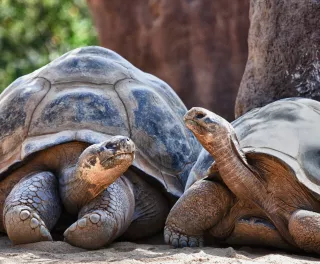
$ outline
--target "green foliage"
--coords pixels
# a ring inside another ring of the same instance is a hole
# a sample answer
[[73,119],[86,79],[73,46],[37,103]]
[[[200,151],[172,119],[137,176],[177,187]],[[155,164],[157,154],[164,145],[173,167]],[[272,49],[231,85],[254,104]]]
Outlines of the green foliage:
[[37,69],[70,50],[80,46],[96,45],[96,34],[85,0],[0,0],[0,92],[18,77],[29,73]]

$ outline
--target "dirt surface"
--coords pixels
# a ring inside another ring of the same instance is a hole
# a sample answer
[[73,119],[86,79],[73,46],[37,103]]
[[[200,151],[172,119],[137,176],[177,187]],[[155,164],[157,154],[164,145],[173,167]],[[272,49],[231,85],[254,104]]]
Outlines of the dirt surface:
[[225,248],[216,248],[210,247],[174,249],[172,247],[165,245],[139,244],[127,242],[118,242],[113,244],[107,248],[93,251],[89,251],[71,246],[63,241],[49,242],[41,242],[17,246],[13,246],[6,236],[0,236],[0,264],[17,263],[108,263],[172,263],[176,264],[189,263],[222,263],[226,264],[237,263],[286,263],[295,264],[320,263],[320,258],[295,255],[278,251],[272,251],[260,249],[254,249],[247,247],[240,248],[236,250],[231,247]]

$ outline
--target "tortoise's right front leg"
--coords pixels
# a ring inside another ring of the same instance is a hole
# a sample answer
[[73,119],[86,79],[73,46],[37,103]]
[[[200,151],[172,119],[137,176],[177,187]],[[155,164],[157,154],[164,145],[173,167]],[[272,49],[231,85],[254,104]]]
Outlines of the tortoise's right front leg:
[[171,210],[167,219],[164,234],[165,242],[174,246],[175,247],[184,247],[188,246],[192,247],[199,246],[203,246],[203,235],[204,231],[209,229],[219,222],[222,217],[226,214],[232,205],[232,197],[229,191],[219,183],[204,180],[200,180],[190,187],[177,202]]
[[61,212],[61,204],[58,192],[58,182],[55,176],[50,172],[39,172],[26,177],[17,183],[8,196],[5,201],[3,214],[4,220],[4,225],[7,233],[11,241],[15,244],[31,243],[41,241],[52,240],[49,230],[53,228],[59,217]]

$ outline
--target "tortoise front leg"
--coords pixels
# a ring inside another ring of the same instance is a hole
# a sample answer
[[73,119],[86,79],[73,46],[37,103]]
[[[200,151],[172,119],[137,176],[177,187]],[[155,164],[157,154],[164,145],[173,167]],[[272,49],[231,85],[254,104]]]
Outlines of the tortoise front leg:
[[4,226],[9,237],[13,244],[19,244],[36,242],[41,241],[52,240],[49,230],[51,230],[59,218],[61,211],[61,204],[58,192],[58,182],[55,176],[50,172],[39,172],[24,178],[14,187],[6,199],[4,206]]
[[83,207],[78,214],[79,220],[73,224],[66,230],[64,234],[66,242],[76,246],[88,249],[97,249],[110,243],[124,232],[131,223],[134,211],[135,201],[131,184],[126,177],[121,176],[103,192]]
[[296,244],[302,249],[308,252],[314,252],[320,254],[320,214],[315,212],[304,210],[298,210],[294,212],[289,221],[289,231],[293,238]]
[[231,208],[233,201],[231,193],[224,187],[218,183],[205,180],[201,180],[192,185],[177,202],[171,210],[167,219],[164,233],[165,241],[166,243],[171,244],[175,247],[184,247],[189,246],[191,247],[203,245],[203,232],[211,228],[220,221],[229,210]]

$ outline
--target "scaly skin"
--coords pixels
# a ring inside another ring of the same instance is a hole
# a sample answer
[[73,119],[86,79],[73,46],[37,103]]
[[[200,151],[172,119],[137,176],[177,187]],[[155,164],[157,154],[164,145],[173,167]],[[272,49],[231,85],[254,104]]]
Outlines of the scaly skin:
[[53,174],[49,172],[40,172],[26,177],[17,184],[10,193],[5,202],[4,207],[4,223],[6,231],[13,244],[29,243],[41,241],[52,240],[49,230],[51,230],[59,218],[61,211],[61,202],[58,193],[58,184],[57,180]]
[[135,207],[133,190],[130,181],[126,177],[122,176],[113,183],[103,192],[83,207],[79,213],[79,217],[78,221],[71,225],[64,233],[65,240],[72,245],[84,248],[91,249],[99,248],[112,242],[116,238],[120,236],[129,226],[131,223]]
[[126,176],[122,176],[113,183],[103,192],[83,207],[79,213],[79,220],[68,228],[64,234],[66,242],[79,247],[90,249],[96,249],[109,244],[115,239],[122,235],[126,239],[133,240],[152,235],[161,230],[163,226],[168,213],[168,206],[167,202],[161,193],[144,181],[135,173],[129,170],[125,172]]
[[204,231],[209,229],[218,223],[228,212],[233,204],[233,195],[224,187],[221,184],[204,180],[200,180],[191,186],[177,202],[171,210],[167,219],[164,235],[165,241],[166,243],[171,244],[176,247],[184,247],[188,246],[193,247],[203,245],[203,239]]
[[[205,231],[209,232],[218,242],[224,241],[242,245],[269,246],[287,249],[292,249],[281,237],[277,230],[264,219],[266,215],[253,204],[246,201],[239,200],[224,186],[220,183],[207,180],[200,180],[190,187],[177,202],[168,215],[164,232],[165,242],[176,247],[184,247],[188,246],[193,247],[204,245],[203,235]],[[248,221],[239,220],[247,216]],[[259,216],[257,217],[251,217],[249,216]]]

